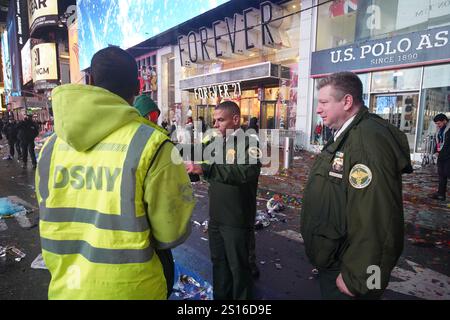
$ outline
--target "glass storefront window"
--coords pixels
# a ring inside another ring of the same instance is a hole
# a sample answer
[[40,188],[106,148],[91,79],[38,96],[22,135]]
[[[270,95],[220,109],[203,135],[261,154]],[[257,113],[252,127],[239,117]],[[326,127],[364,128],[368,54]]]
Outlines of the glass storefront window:
[[433,138],[436,132],[436,127],[433,120],[436,115],[440,113],[445,113],[450,119],[450,64],[441,65],[426,67],[424,69],[424,78],[421,102],[421,110],[419,118],[419,130],[417,138],[417,145],[416,152],[430,152],[431,150],[428,151],[430,144],[426,142]]
[[411,151],[413,151],[414,142],[416,130],[418,105],[419,97],[419,92],[414,92],[412,93],[384,94],[374,95],[371,100],[370,112],[376,114],[398,128],[406,134],[409,144],[411,147]]
[[252,117],[255,117],[259,119],[260,113],[260,105],[258,97],[257,90],[244,90],[241,97],[240,101],[235,101],[240,105],[241,113],[241,122],[245,127],[249,122]]
[[422,68],[414,68],[410,69],[406,69],[389,71],[376,72],[372,74],[372,92],[389,92],[398,91],[419,90],[420,86],[421,76],[421,72]]
[[324,50],[363,40],[369,40],[383,38],[444,26],[450,24],[450,1],[442,0],[337,0],[333,1],[319,0],[317,44],[316,50]]

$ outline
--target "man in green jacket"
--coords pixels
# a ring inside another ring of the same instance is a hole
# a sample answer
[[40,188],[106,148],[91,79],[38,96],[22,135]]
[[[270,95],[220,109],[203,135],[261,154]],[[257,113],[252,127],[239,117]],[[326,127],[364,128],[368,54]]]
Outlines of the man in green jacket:
[[256,201],[258,181],[261,167],[259,157],[261,153],[256,139],[244,133],[240,128],[240,109],[234,102],[226,101],[217,106],[214,113],[214,126],[221,134],[217,137],[212,138],[203,150],[205,163],[200,164],[186,163],[188,173],[203,175],[210,183],[209,193],[210,209],[209,237],[211,257],[213,265],[213,276],[214,298],[218,300],[244,300],[253,298],[253,286],[252,271],[249,260],[249,250],[254,232],[254,224],[256,212]]
[[408,142],[405,134],[376,115],[370,114],[363,104],[362,92],[362,84],[357,75],[349,72],[332,74],[319,82],[319,101],[317,111],[326,126],[335,130],[334,137],[325,146],[311,170],[310,177],[305,190],[301,219],[301,229],[305,242],[306,252],[312,264],[318,268],[322,297],[326,299],[379,299],[388,285],[391,272],[395,266],[403,250],[404,233],[402,190],[402,174],[412,172]]

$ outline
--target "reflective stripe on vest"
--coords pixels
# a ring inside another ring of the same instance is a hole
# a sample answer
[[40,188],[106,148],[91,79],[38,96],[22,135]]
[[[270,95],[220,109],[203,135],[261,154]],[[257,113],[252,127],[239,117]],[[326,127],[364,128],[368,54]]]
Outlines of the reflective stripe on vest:
[[[150,229],[147,216],[136,217],[135,195],[136,191],[136,173],[143,153],[148,141],[154,132],[149,126],[141,125],[136,132],[128,147],[122,174],[122,181],[120,189],[121,215],[104,214],[96,211],[77,208],[47,208],[46,203],[50,193],[49,184],[51,160],[57,137],[53,135],[42,152],[39,167],[39,188],[42,199],[40,206],[40,219],[45,222],[64,223],[69,223],[73,222],[90,224],[99,229],[116,231],[137,232],[144,232]],[[55,254],[79,254],[94,263],[120,264],[135,263],[142,263],[150,261],[153,256],[153,249],[150,247],[138,250],[130,249],[108,249],[92,247],[89,243],[81,240],[73,241],[52,240],[41,237],[42,249]]]

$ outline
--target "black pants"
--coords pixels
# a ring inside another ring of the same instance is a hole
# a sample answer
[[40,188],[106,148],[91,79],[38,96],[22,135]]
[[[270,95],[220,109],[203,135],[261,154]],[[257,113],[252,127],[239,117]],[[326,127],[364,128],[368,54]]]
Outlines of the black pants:
[[172,252],[169,248],[168,250],[155,250],[155,251],[159,258],[163,268],[164,275],[166,279],[167,289],[167,298],[169,298],[172,293],[174,284],[174,276],[175,270],[173,257]]
[[210,250],[213,267],[213,276],[214,300],[249,300],[253,298],[253,282],[249,260],[250,254],[249,250],[250,246],[250,234],[248,229],[236,228],[210,223],[208,230]]
[[[8,140],[9,150],[10,155],[13,159],[15,155],[15,149],[16,141],[14,140]],[[20,152],[19,154],[19,159],[20,157]]]
[[22,155],[23,155],[21,142],[20,140],[16,140],[15,145],[16,150],[18,155],[18,159],[22,159]]
[[447,182],[450,175],[450,159],[443,161],[438,161],[437,165],[438,165],[439,184],[439,188],[438,193],[443,196],[446,197],[447,189]]
[[35,146],[34,141],[22,141],[21,144],[22,155],[23,163],[26,164],[27,164],[28,158],[28,153],[29,153],[33,166],[36,166],[37,163],[35,153]]

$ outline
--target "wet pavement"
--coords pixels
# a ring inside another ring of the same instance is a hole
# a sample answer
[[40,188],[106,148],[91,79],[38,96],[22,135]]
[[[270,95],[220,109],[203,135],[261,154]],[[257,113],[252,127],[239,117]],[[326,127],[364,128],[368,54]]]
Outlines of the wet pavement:
[[[256,299],[320,299],[317,276],[305,255],[300,232],[300,211],[304,188],[314,156],[306,152],[296,153],[292,169],[280,172],[277,176],[261,176],[258,197],[258,209],[260,216],[266,216],[265,225],[256,231],[256,254],[261,276],[256,282]],[[405,239],[405,248],[398,265],[394,271],[389,288],[383,299],[450,299],[450,257],[449,253],[450,245],[449,231],[450,203],[427,199],[427,194],[434,192],[437,186],[437,176],[435,167],[426,167],[404,177]],[[13,246],[26,254],[25,258],[20,261],[11,253],[0,259],[0,300],[21,299],[46,299],[50,276],[47,270],[32,269],[31,265],[40,252],[37,203],[34,191],[34,172],[31,168],[23,169],[17,161],[0,160],[0,197],[16,197],[11,199],[27,204],[28,213],[25,220],[16,218],[0,219],[0,247]],[[187,270],[196,275],[201,283],[212,281],[208,236],[203,223],[208,217],[208,202],[207,185],[204,181],[194,184],[195,195],[198,201],[192,217],[193,231],[186,243],[174,250],[175,261],[182,269]],[[286,209],[268,218],[266,203],[275,195],[279,195]],[[0,150],[0,159],[7,154],[7,146]],[[182,299],[183,297],[173,295],[171,299]]]

